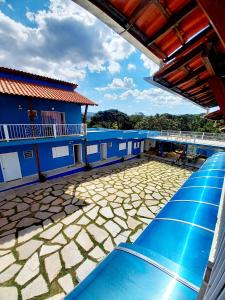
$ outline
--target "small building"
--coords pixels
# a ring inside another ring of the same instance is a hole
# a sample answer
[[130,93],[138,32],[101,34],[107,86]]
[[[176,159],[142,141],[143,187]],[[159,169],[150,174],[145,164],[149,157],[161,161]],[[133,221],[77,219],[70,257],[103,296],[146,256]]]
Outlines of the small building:
[[97,129],[93,129],[87,130],[85,122],[86,115],[82,116],[81,106],[85,106],[85,115],[89,105],[96,105],[94,102],[81,95],[76,91],[77,85],[75,84],[11,69],[0,67],[0,103],[1,107],[0,114],[0,181],[1,189],[4,188],[6,182],[13,182],[13,186],[35,181],[37,181],[38,177],[43,179],[47,177],[56,176],[63,173],[83,170],[87,164],[93,164],[97,166],[102,164],[111,163],[122,157],[129,158],[142,152],[144,148],[143,140],[148,135],[143,131],[128,131]]

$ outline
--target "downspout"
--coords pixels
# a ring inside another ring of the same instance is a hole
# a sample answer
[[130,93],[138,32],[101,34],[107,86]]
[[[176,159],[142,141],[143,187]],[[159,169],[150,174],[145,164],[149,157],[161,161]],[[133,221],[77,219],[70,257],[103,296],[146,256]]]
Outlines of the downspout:
[[[34,149],[36,161],[38,173],[38,177],[41,182],[45,181],[46,180],[45,176],[41,173],[40,161],[39,154],[38,146],[35,142],[34,147]],[[32,124],[31,128],[32,132],[32,136],[35,136],[35,122],[33,108],[32,98],[30,96],[29,101],[29,117],[30,121]]]
[[88,105],[85,105],[85,109],[83,117],[84,131],[85,135],[84,142],[85,160],[85,164],[87,168],[88,164],[87,155],[87,119]]

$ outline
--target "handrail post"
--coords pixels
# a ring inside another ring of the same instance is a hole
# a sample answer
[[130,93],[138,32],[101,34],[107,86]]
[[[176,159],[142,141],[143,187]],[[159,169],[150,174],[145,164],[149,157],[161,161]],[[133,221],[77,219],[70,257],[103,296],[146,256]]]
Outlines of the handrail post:
[[6,141],[8,142],[9,140],[9,136],[8,127],[5,123],[3,126],[3,129]]
[[84,135],[87,135],[87,124],[85,123],[83,123],[83,129]]
[[57,137],[56,126],[56,124],[53,124],[53,132],[55,139]]

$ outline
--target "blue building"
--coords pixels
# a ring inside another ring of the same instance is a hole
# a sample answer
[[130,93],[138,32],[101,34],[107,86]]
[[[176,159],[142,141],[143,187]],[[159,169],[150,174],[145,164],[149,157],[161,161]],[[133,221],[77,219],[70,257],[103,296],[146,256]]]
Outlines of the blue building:
[[[6,182],[12,181],[21,184],[25,182],[33,182],[39,178],[43,179],[57,174],[83,170],[86,164],[96,166],[112,162],[122,158],[130,158],[144,151],[144,140],[147,136],[147,131],[128,131],[97,129],[93,129],[87,130],[85,122],[88,105],[95,105],[94,102],[81,95],[75,90],[78,85],[75,84],[11,69],[5,68],[0,68],[0,103],[1,107],[0,114],[0,186],[4,188]],[[85,106],[84,116],[82,116],[81,106]]]

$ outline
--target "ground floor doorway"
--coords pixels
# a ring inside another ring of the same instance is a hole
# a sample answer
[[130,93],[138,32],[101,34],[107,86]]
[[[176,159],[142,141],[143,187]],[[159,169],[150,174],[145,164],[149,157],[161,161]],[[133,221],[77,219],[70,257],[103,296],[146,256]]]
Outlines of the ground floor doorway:
[[74,144],[74,161],[75,165],[80,164],[83,162],[82,155],[82,144]]

